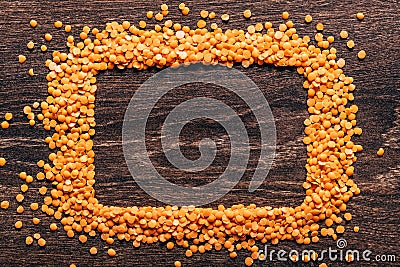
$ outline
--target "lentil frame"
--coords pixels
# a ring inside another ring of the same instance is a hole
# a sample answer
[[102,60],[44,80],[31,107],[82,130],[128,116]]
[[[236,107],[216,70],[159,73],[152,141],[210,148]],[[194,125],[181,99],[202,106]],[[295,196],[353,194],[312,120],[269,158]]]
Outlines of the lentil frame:
[[[354,172],[355,153],[362,150],[362,146],[353,144],[351,136],[362,133],[356,125],[357,106],[348,104],[354,99],[354,79],[343,74],[344,59],[339,64],[335,48],[328,48],[320,32],[318,36],[320,48],[310,44],[309,36],[300,37],[290,20],[274,29],[268,21],[264,26],[266,33],[258,31],[229,30],[223,31],[219,28],[209,32],[206,28],[194,29],[169,22],[163,27],[159,26],[156,30],[142,30],[125,21],[121,25],[116,22],[108,23],[104,30],[92,29],[93,39],[89,38],[90,28],[85,26],[80,36],[81,40],[76,42],[72,36],[67,37],[69,53],[53,51],[53,59],[46,62],[49,72],[47,76],[49,97],[41,104],[44,128],[55,133],[45,140],[51,149],[58,149],[48,157],[52,163],[43,166],[45,176],[55,186],[44,200],[43,211],[61,221],[64,229],[69,237],[73,237],[74,233],[95,236],[99,231],[102,239],[111,245],[115,238],[133,242],[133,246],[138,247],[143,243],[166,242],[167,249],[173,249],[174,244],[187,248],[186,256],[211,250],[227,249],[233,259],[236,255],[235,250],[247,249],[252,255],[246,259],[245,264],[250,266],[258,256],[256,242],[277,244],[281,240],[294,240],[301,245],[319,241],[319,235],[335,238],[345,230],[331,227],[333,223],[341,224],[340,213],[346,211],[346,204],[353,195],[361,193],[351,177]],[[297,69],[298,74],[305,77],[303,87],[308,90],[307,108],[310,115],[305,121],[305,143],[308,157],[306,166],[307,176],[303,185],[306,195],[302,204],[296,207],[258,207],[254,204],[247,206],[240,204],[227,208],[221,205],[217,209],[193,207],[118,207],[102,205],[95,197],[95,169],[92,137],[95,133],[95,110],[96,76],[100,71],[129,68],[145,70],[151,67],[177,67],[196,62],[207,64],[220,64],[231,67],[240,62],[245,68],[255,64],[271,64],[277,67],[289,66]],[[321,228],[319,222],[325,220],[326,227]],[[96,254],[98,249],[92,248],[90,254]],[[111,249],[108,255],[115,256],[116,252]]]

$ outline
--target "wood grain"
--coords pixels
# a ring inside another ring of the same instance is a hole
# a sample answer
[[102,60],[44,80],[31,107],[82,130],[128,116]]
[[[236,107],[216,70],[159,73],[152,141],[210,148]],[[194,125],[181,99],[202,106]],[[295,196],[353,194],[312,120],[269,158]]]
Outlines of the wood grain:
[[[214,252],[185,259],[183,249],[167,250],[162,243],[135,249],[129,242],[117,242],[113,246],[118,252],[118,258],[110,258],[106,255],[107,245],[98,238],[90,238],[86,244],[80,244],[77,238],[69,239],[62,230],[52,234],[47,226],[56,219],[29,210],[28,203],[41,200],[36,191],[42,184],[38,182],[31,184],[24,203],[26,211],[19,216],[15,211],[17,205],[14,199],[21,184],[17,176],[21,170],[33,175],[39,171],[35,163],[50,153],[43,140],[49,134],[39,126],[29,127],[22,113],[23,106],[44,100],[47,95],[45,61],[51,53],[28,52],[25,44],[31,40],[39,45],[44,43],[44,33],[51,32],[54,38],[48,45],[50,52],[56,49],[66,51],[65,41],[66,33],[53,27],[53,21],[60,20],[73,26],[73,36],[77,36],[84,25],[102,28],[106,22],[127,20],[136,23],[145,16],[147,10],[156,10],[162,1],[92,1],[78,4],[71,1],[1,1],[0,18],[0,115],[10,111],[14,113],[13,123],[8,131],[0,130],[0,155],[8,158],[8,164],[0,170],[0,200],[12,201],[9,211],[0,210],[0,266],[68,266],[72,263],[82,266],[171,266],[175,260],[181,260],[184,266],[242,266],[246,254],[240,251],[238,259],[230,260],[226,252]],[[400,120],[400,64],[399,1],[299,1],[256,1],[248,2],[235,0],[227,2],[213,0],[206,3],[191,1],[185,2],[191,9],[189,16],[183,17],[179,14],[177,1],[168,1],[170,9],[169,19],[194,27],[201,9],[232,15],[229,24],[222,24],[223,28],[245,28],[250,23],[243,18],[242,10],[252,9],[251,23],[270,21],[276,25],[281,22],[280,12],[289,11],[300,35],[311,35],[316,22],[322,22],[325,26],[324,35],[334,35],[339,56],[346,59],[345,74],[355,77],[355,102],[359,107],[357,121],[364,131],[362,136],[353,139],[365,147],[358,157],[354,179],[362,190],[362,194],[352,199],[348,207],[354,219],[348,223],[349,227],[360,226],[360,233],[347,232],[343,235],[351,249],[372,250],[374,254],[394,254],[400,262],[399,238]],[[277,128],[277,155],[272,169],[261,187],[254,193],[249,193],[247,189],[259,155],[259,135],[252,112],[231,93],[221,88],[202,84],[177,88],[173,94],[166,95],[157,105],[148,135],[150,142],[149,148],[154,155],[153,161],[169,180],[180,185],[198,185],[210,182],[221,173],[228,159],[229,142],[224,131],[218,124],[205,121],[198,121],[186,127],[182,135],[182,149],[189,158],[199,156],[195,143],[203,137],[218,139],[218,164],[196,175],[183,175],[167,164],[158,144],[159,121],[179,101],[198,96],[219,97],[239,110],[251,137],[252,152],[247,172],[233,191],[209,206],[216,207],[219,203],[228,206],[238,203],[278,206],[299,204],[305,194],[300,185],[305,177],[306,152],[301,140],[303,136],[303,121],[307,116],[305,101],[306,93],[302,87],[302,78],[292,69],[254,66],[247,69],[237,68],[251,78],[263,92],[273,111]],[[143,192],[131,178],[122,155],[121,130],[125,109],[136,89],[157,70],[142,72],[128,70],[107,72],[99,74],[96,107],[97,134],[95,140],[97,183],[95,187],[97,196],[101,202],[111,205],[163,205]],[[48,242],[46,248],[28,247],[24,244],[25,236],[39,231]],[[340,29],[347,29],[357,46],[350,52],[339,37]],[[309,247],[317,251],[337,246],[333,240],[324,238],[319,243]],[[305,249],[292,242],[283,242],[270,249]],[[399,263],[362,262],[362,266],[394,266]],[[290,266],[290,264],[258,262],[254,266]],[[89,256],[88,249],[94,245],[100,249],[97,257]],[[361,49],[368,51],[364,61],[357,60],[357,52]],[[19,53],[27,55],[27,62],[21,65],[16,61]],[[310,13],[314,19],[312,25],[305,25],[303,17]],[[23,229],[15,230],[13,225],[19,218],[25,223]],[[379,147],[384,147],[386,152],[383,158],[378,158],[375,153]],[[31,29],[28,23],[32,17],[40,23],[37,28]],[[34,226],[31,222],[33,215],[42,219],[40,226]],[[363,11],[366,19],[358,22],[354,13]],[[31,65],[35,69],[36,77],[28,77],[27,72]],[[343,266],[344,262],[335,262],[331,266]]]

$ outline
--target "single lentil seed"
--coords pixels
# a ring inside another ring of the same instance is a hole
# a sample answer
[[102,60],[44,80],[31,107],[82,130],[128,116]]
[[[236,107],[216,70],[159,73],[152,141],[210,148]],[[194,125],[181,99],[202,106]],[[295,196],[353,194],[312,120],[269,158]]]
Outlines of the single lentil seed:
[[16,225],[14,225],[16,229],[21,229],[23,225],[22,221],[18,220],[15,224]]
[[384,149],[383,148],[379,148],[378,152],[377,150],[377,155],[381,157],[382,156],[384,155]]
[[25,240],[26,245],[31,245],[33,243],[33,239],[32,236],[27,236]]
[[364,14],[360,12],[356,14],[357,19],[362,20],[364,19]]
[[360,50],[358,53],[358,58],[360,59],[364,59],[366,56],[366,52],[364,50]]
[[282,13],[282,17],[285,21],[286,20],[289,18],[289,13],[285,11],[285,12]]
[[9,208],[9,201],[3,201],[0,203],[0,207],[5,210]]
[[29,43],[28,41],[27,48],[29,49],[33,49],[35,44],[31,41]]
[[243,14],[246,19],[249,19],[250,18],[252,14],[250,10],[248,9],[244,11]]
[[49,42],[52,40],[52,35],[48,33],[46,33],[45,36],[45,40]]
[[223,14],[221,17],[222,21],[226,21],[225,22],[229,20],[229,15],[227,14]]
[[353,40],[349,40],[347,43],[347,47],[351,49],[354,48],[355,44]]
[[114,249],[110,248],[110,250],[109,248],[107,252],[110,257],[114,257],[116,255],[116,251]]
[[26,56],[22,55],[19,55],[18,58],[19,63],[21,63],[21,64],[25,62],[26,60]]
[[61,28],[63,24],[62,23],[61,21],[58,21],[54,22],[55,29],[56,28]]
[[67,33],[71,32],[72,28],[71,25],[66,25],[64,29],[66,33],[67,31]]
[[348,37],[348,32],[344,30],[343,29],[340,33],[340,37],[343,39],[347,39]]
[[38,244],[40,247],[44,247],[46,244],[46,240],[42,238],[39,238],[38,240]]
[[30,26],[33,28],[35,28],[37,25],[38,24],[37,21],[32,19],[31,21],[30,19]]
[[90,254],[94,255],[97,254],[97,248],[95,247],[91,247],[90,250]]
[[306,15],[305,18],[306,23],[311,23],[312,21],[312,16],[310,15]]
[[316,26],[317,31],[323,31],[324,27],[322,23],[318,23]]
[[208,17],[209,13],[209,12],[205,10],[201,10],[200,12],[200,16],[204,19]]
[[146,16],[148,19],[152,19],[154,14],[152,11],[148,11],[146,14]]
[[3,167],[6,163],[6,159],[2,157],[0,159],[0,167]]
[[9,123],[7,121],[3,121],[1,124],[1,127],[4,129],[8,129],[9,127]]

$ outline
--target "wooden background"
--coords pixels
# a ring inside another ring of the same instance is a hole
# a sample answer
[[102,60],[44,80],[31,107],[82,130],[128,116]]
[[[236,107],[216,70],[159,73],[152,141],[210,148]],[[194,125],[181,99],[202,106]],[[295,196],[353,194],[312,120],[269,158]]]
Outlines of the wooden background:
[[[50,32],[55,39],[46,44],[51,52],[56,49],[66,51],[65,41],[67,34],[62,30],[56,30],[52,25],[57,19],[72,25],[74,37],[84,25],[102,28],[106,22],[127,20],[135,24],[144,17],[147,10],[157,11],[162,1],[91,1],[86,4],[60,1],[1,1],[0,5],[0,116],[13,111],[14,117],[9,130],[0,130],[0,156],[7,158],[8,164],[0,170],[0,200],[9,200],[11,204],[8,211],[0,210],[0,266],[69,266],[72,262],[80,266],[171,266],[175,260],[180,260],[184,266],[242,266],[246,253],[241,251],[237,259],[231,261],[225,251],[208,253],[185,258],[183,249],[179,248],[169,251],[160,243],[135,249],[130,242],[116,242],[113,246],[118,252],[118,257],[110,258],[106,255],[108,246],[98,238],[90,238],[86,244],[80,244],[77,238],[69,239],[62,230],[50,234],[47,226],[56,220],[28,208],[29,203],[40,200],[37,190],[43,183],[34,182],[27,193],[23,205],[27,210],[22,214],[15,213],[17,205],[14,198],[22,184],[17,175],[22,171],[35,175],[39,170],[35,163],[50,153],[43,140],[49,134],[39,125],[30,128],[22,112],[23,106],[46,99],[46,89],[44,61],[50,57],[50,52],[42,53],[38,48],[44,41],[44,33]],[[346,59],[345,73],[354,77],[356,87],[354,103],[359,106],[358,121],[365,133],[353,139],[364,146],[364,151],[358,155],[354,179],[363,193],[350,201],[348,208],[354,219],[348,223],[349,228],[360,226],[359,234],[348,231],[342,236],[347,240],[349,249],[371,250],[374,254],[394,254],[400,262],[399,237],[399,199],[400,75],[400,6],[396,0],[362,1],[259,1],[211,1],[207,3],[186,2],[192,12],[186,17],[181,16],[177,8],[178,1],[168,1],[170,13],[166,18],[194,27],[201,9],[230,14],[230,23],[222,25],[219,19],[215,20],[224,28],[245,28],[250,23],[243,18],[243,10],[252,9],[251,23],[271,21],[275,26],[282,22],[280,13],[288,10],[300,35],[313,35],[316,22],[325,24],[324,36],[333,35],[339,56]],[[251,159],[246,174],[233,191],[209,206],[216,207],[219,203],[228,206],[238,203],[278,206],[300,204],[304,194],[301,184],[305,177],[306,150],[301,141],[303,137],[303,121],[306,117],[306,93],[302,86],[302,78],[292,69],[254,66],[247,69],[236,67],[250,77],[264,93],[272,109],[277,125],[277,155],[272,169],[261,187],[254,193],[247,192],[248,185],[257,162],[259,141],[254,117],[240,100],[224,89],[200,84],[178,88],[160,101],[153,116],[160,119],[180,101],[198,96],[221,97],[227,104],[235,105],[250,133],[252,144]],[[96,195],[102,203],[125,206],[140,205],[162,205],[141,190],[130,177],[122,155],[121,130],[123,116],[128,103],[138,86],[157,71],[128,71],[110,71],[99,75],[96,107],[97,133],[95,140],[97,180]],[[149,142],[149,149],[155,154],[154,161],[169,180],[177,184],[194,186],[207,183],[218,177],[228,162],[229,141],[224,130],[216,123],[199,120],[187,126],[182,135],[183,150],[188,159],[199,157],[195,143],[206,136],[217,140],[219,150],[216,164],[199,174],[183,177],[167,164],[157,142]],[[25,236],[38,232],[48,241],[44,249],[24,245]],[[346,29],[356,44],[355,49],[350,51],[339,37],[340,29]],[[337,246],[334,240],[323,238],[320,242],[309,247],[317,251]],[[268,249],[303,249],[303,247],[291,242],[283,242]],[[354,266],[395,266],[396,263],[363,262],[350,264]],[[153,120],[148,138],[156,137],[159,125]],[[365,49],[368,55],[364,61],[357,60],[357,51]],[[99,248],[98,256],[91,256],[88,251],[93,244]],[[305,25],[303,17],[310,13],[314,19],[311,25]],[[37,44],[33,52],[27,51],[26,44],[32,40]],[[21,65],[17,61],[18,54],[26,54],[27,62]],[[17,231],[13,226],[16,220],[23,220],[24,227]],[[281,266],[286,264],[259,262],[255,266]],[[42,219],[40,226],[34,226],[31,221],[33,215]],[[33,18],[40,24],[35,30],[29,27],[28,23]],[[386,152],[383,158],[377,158],[376,151],[383,146]],[[364,12],[366,18],[360,22],[355,17],[355,12]],[[37,74],[32,78],[26,73],[31,65]],[[332,266],[344,266],[344,262],[334,262]]]

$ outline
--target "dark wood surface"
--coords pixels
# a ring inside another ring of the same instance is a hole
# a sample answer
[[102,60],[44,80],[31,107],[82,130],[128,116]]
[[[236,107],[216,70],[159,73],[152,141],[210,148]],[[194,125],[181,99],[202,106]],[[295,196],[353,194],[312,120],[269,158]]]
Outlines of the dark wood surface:
[[[62,229],[54,233],[48,230],[48,225],[57,220],[29,210],[28,203],[41,200],[36,190],[43,184],[36,181],[30,187],[23,205],[26,211],[17,215],[15,198],[21,184],[17,174],[22,171],[35,175],[40,169],[34,164],[48,155],[49,150],[43,140],[49,134],[39,125],[30,128],[22,112],[22,107],[45,99],[47,95],[45,60],[52,55],[38,51],[38,44],[44,44],[44,32],[51,32],[54,38],[48,45],[49,51],[58,50],[66,51],[66,33],[53,27],[53,22],[59,20],[72,25],[74,37],[84,25],[102,28],[106,22],[127,20],[135,23],[144,18],[147,10],[157,11],[161,1],[93,1],[85,4],[60,1],[2,1],[0,5],[0,115],[11,111],[15,115],[9,130],[0,130],[0,156],[7,158],[8,164],[0,170],[0,199],[12,202],[8,211],[0,210],[0,266],[69,266],[72,262],[79,266],[171,266],[175,260],[180,260],[184,266],[242,266],[246,252],[240,251],[238,259],[230,260],[226,251],[208,253],[185,258],[183,249],[179,248],[169,251],[159,243],[135,249],[130,242],[116,242],[113,246],[119,254],[115,259],[105,255],[108,247],[99,237],[89,239],[86,244],[82,244],[75,238],[69,239]],[[259,1],[248,2],[235,0],[227,2],[213,0],[205,2],[186,1],[192,12],[186,18],[179,14],[176,1],[168,1],[170,12],[167,18],[194,27],[201,9],[230,14],[231,20],[223,28],[245,28],[250,23],[243,18],[242,11],[248,8],[252,10],[251,23],[270,21],[276,25],[281,22],[280,14],[285,10],[290,13],[300,35],[313,35],[316,22],[322,22],[325,26],[324,35],[333,35],[339,56],[346,59],[345,73],[355,78],[355,102],[359,107],[357,121],[364,131],[362,135],[353,139],[364,146],[364,151],[358,154],[354,179],[363,193],[350,201],[348,208],[354,219],[347,226],[360,226],[360,233],[347,232],[342,236],[347,240],[349,249],[371,250],[374,254],[392,254],[397,256],[397,263],[364,262],[350,264],[354,266],[396,266],[400,260],[399,236],[400,196],[399,188],[400,170],[400,26],[398,1],[290,1]],[[251,135],[252,151],[248,171],[232,192],[209,206],[216,207],[219,203],[228,206],[238,203],[276,206],[295,205],[301,202],[304,194],[301,184],[305,177],[306,150],[301,141],[303,137],[303,121],[306,117],[306,93],[302,86],[302,78],[292,69],[254,66],[247,69],[235,66],[251,78],[263,92],[272,109],[277,125],[277,155],[272,169],[261,187],[255,193],[249,193],[247,189],[258,158],[258,134],[252,113],[229,92],[221,88],[201,84],[181,87],[161,100],[153,116],[161,119],[171,107],[182,100],[198,96],[222,97],[227,104],[236,105]],[[121,132],[123,116],[130,99],[138,87],[157,70],[143,72],[129,71],[108,71],[99,75],[96,108],[97,133],[95,137],[96,167],[96,195],[103,204],[124,206],[141,205],[162,205],[140,189],[130,176],[122,155]],[[210,182],[221,174],[228,160],[229,142],[224,131],[217,123],[198,121],[186,127],[182,135],[183,151],[190,159],[199,155],[194,143],[204,137],[219,139],[219,163],[196,175],[181,177],[165,162],[155,141],[148,147],[156,155],[154,159],[169,180],[177,184],[195,186]],[[48,241],[44,249],[24,245],[25,236],[38,232]],[[346,29],[357,45],[351,52],[339,37],[340,29]],[[320,242],[309,247],[317,251],[337,246],[334,240],[323,237]],[[305,249],[293,242],[283,242],[270,249]],[[357,51],[365,49],[368,55],[364,61],[357,60]],[[278,263],[256,262],[255,266],[281,266],[286,264]],[[98,256],[91,256],[88,251],[93,244],[99,248]],[[310,13],[315,20],[309,25],[305,25],[303,17]],[[33,52],[27,51],[26,43],[32,40],[37,44]],[[18,54],[26,54],[27,62],[21,65],[17,61]],[[13,226],[16,220],[23,220],[24,227],[17,231]],[[30,28],[28,22],[33,17],[40,25],[35,29]],[[377,158],[376,151],[383,146],[386,152],[383,158]],[[355,12],[364,12],[366,18],[360,22],[355,17]],[[39,226],[34,226],[31,221],[33,216],[43,219]],[[30,77],[26,72],[32,65],[37,75]],[[157,127],[153,127],[148,135],[157,137]],[[334,262],[331,266],[344,266],[344,262]]]

